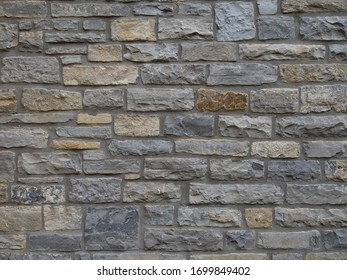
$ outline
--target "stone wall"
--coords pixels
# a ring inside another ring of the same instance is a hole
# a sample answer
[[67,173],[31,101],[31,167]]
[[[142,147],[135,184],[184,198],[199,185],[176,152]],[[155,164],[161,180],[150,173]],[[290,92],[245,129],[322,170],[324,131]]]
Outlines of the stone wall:
[[347,42],[347,0],[300,0],[186,1],[174,0],[150,1],[124,0],[2,1],[0,8],[0,259],[347,259]]

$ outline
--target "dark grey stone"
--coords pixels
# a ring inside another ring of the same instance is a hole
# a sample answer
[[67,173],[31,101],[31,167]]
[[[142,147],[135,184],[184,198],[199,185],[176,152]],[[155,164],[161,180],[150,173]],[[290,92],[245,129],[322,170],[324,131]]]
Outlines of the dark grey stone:
[[62,31],[77,31],[78,29],[79,21],[77,20],[53,20],[53,26],[55,30]]
[[111,137],[111,128],[107,126],[103,127],[58,127],[56,130],[57,135],[61,137],[74,137],[93,138],[110,139]]
[[112,155],[125,155],[123,156],[132,155],[154,155],[171,153],[173,148],[172,142],[163,140],[125,140],[123,141],[113,140],[108,147]]
[[295,24],[294,17],[290,16],[261,16],[258,18],[259,40],[267,40],[286,39],[295,38]]
[[146,205],[144,209],[144,221],[146,225],[161,226],[165,226],[163,225],[169,226],[174,225],[174,206],[172,205]]
[[62,185],[21,185],[11,185],[11,201],[22,204],[35,204],[40,203],[38,204],[55,203],[61,203],[65,202],[65,187]]
[[123,107],[123,90],[119,89],[89,89],[84,92],[83,105],[86,107],[94,109],[104,108],[107,109],[112,109],[119,108]]
[[174,5],[173,4],[165,3],[142,3],[140,4],[135,4],[133,7],[133,11],[134,15],[157,16],[155,15],[162,16],[173,16],[174,9]]
[[81,250],[82,236],[81,234],[73,233],[43,233],[33,233],[29,234],[29,240],[28,247],[30,250],[43,251],[50,251],[48,250],[57,251],[76,251]]
[[254,242],[255,237],[253,232],[248,230],[235,230],[233,231],[228,231],[226,234],[226,245],[227,249],[232,251],[235,250],[249,250],[254,248]]
[[7,253],[0,253],[0,260],[71,260],[71,256],[70,254],[58,253],[16,253],[11,252]]
[[208,16],[212,14],[212,9],[211,4],[207,3],[180,3],[178,7],[178,15],[193,16]]
[[302,17],[300,25],[300,35],[302,35],[304,40],[347,40],[347,16],[328,16],[326,17]]
[[330,230],[324,231],[324,247],[329,250],[334,249],[347,249],[347,229],[338,229],[334,230]]
[[140,170],[140,161],[138,160],[122,159],[117,159],[113,160],[93,161],[85,161],[83,167],[85,174],[121,174],[132,173],[139,174]]
[[14,181],[14,175],[16,168],[15,157],[15,153],[8,151],[0,151],[0,184],[3,183],[9,183],[13,181]]
[[346,157],[347,155],[347,141],[325,141],[321,140],[317,141],[303,142],[303,149],[306,156],[310,158],[320,157],[321,158],[342,157]]
[[336,60],[347,60],[347,44],[331,44],[333,45],[329,45],[330,54],[330,58]]
[[62,33],[57,32],[53,33],[46,33],[45,36],[45,42],[50,43],[97,43],[106,42],[106,35],[104,34],[88,32],[82,33]]
[[18,45],[18,28],[16,24],[0,23],[0,50],[6,50],[14,47]]
[[268,177],[277,180],[286,180],[284,181],[292,180],[309,180],[318,179],[320,176],[320,165],[318,161],[312,160],[277,160],[275,161],[271,160],[268,164]]

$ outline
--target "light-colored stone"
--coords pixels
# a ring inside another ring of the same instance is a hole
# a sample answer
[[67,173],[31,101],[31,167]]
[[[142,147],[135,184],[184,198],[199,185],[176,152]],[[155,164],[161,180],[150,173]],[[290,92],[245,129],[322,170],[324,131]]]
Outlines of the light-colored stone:
[[248,208],[246,209],[245,210],[245,219],[248,227],[251,228],[270,228],[272,225],[272,209],[266,208]]
[[300,144],[295,142],[275,141],[265,141],[263,142],[256,142],[252,143],[252,149],[251,154],[254,156],[266,157],[275,158],[298,158],[300,155]]
[[311,252],[306,254],[306,260],[343,260],[347,260],[347,253],[345,252]]
[[101,43],[106,42],[106,35],[101,33],[93,32],[74,33],[60,32],[55,32],[53,33],[45,33],[45,36],[44,41],[51,44],[56,43]]
[[116,135],[125,136],[159,136],[159,129],[160,121],[158,116],[131,115],[115,115],[115,122],[114,127]]
[[344,0],[283,0],[282,3],[282,12],[285,13],[301,13],[306,12],[310,13],[319,12],[346,12],[347,10],[347,2]]
[[336,181],[347,181],[347,160],[330,160],[325,163],[325,173],[327,178]]
[[277,6],[278,0],[257,0],[258,10],[259,10],[259,14],[264,15],[272,15],[277,13]]
[[49,231],[70,230],[76,230],[81,229],[82,221],[82,208],[77,206],[44,206],[43,211],[45,230]]
[[76,150],[99,149],[100,147],[100,142],[93,142],[87,141],[89,142],[84,141],[70,140],[53,140],[51,147],[54,149],[65,150]]
[[181,43],[182,49],[182,60],[185,61],[237,61],[237,49],[236,44],[229,43],[215,42],[202,42],[198,43]]
[[156,41],[155,24],[156,23],[155,19],[130,18],[120,18],[112,21],[111,26],[111,39],[114,41]]
[[37,231],[41,230],[41,206],[0,206],[0,232],[25,231]]
[[19,183],[20,182],[26,184],[37,184],[39,183],[44,184],[59,183],[63,182],[64,177],[22,177],[17,179]]
[[200,255],[192,254],[190,259],[193,260],[266,260],[268,259],[268,255],[264,253],[230,253],[226,254],[216,254]]
[[80,55],[65,55],[60,57],[63,65],[80,64],[82,64],[82,56]]
[[124,47],[126,47],[126,51],[124,54],[124,58],[130,61],[139,62],[147,62],[168,61],[166,62],[173,61],[178,61],[178,45],[170,43],[150,44],[128,44]]
[[47,148],[48,136],[48,132],[40,128],[28,128],[14,127],[12,128],[2,128],[0,131],[0,147],[10,148],[14,148],[18,147],[22,148],[26,147],[27,148]]
[[[7,50],[17,46],[18,44],[18,28],[16,24],[0,23],[0,50]],[[0,10],[0,15],[1,13],[1,8]]]
[[65,203],[65,185],[58,185],[50,184],[48,185],[11,185],[11,201],[20,204],[48,204]]
[[112,122],[112,118],[111,114],[102,114],[92,115],[85,113],[81,113],[77,115],[77,124],[107,124]]
[[13,89],[3,90],[5,89],[0,89],[0,113],[12,113],[16,112],[17,100]]
[[122,49],[121,45],[115,44],[117,45],[89,45],[88,48],[88,60],[94,62],[105,62],[122,61]]
[[90,161],[84,161],[83,168],[85,174],[139,174],[140,170],[140,161],[136,159],[110,159],[112,160]]
[[42,52],[43,48],[43,31],[27,32],[23,32],[23,31],[19,33],[19,49],[20,51],[37,52]]
[[15,158],[15,153],[10,151],[0,151],[0,184],[4,187],[3,183],[10,183],[14,181],[14,174],[16,169]]
[[259,40],[270,40],[289,39],[295,37],[295,20],[293,16],[286,16],[281,15],[277,16],[258,16],[258,26]]
[[0,237],[0,249],[20,250],[24,250],[26,246],[26,239],[27,239],[26,235],[22,234],[8,235],[1,234]]

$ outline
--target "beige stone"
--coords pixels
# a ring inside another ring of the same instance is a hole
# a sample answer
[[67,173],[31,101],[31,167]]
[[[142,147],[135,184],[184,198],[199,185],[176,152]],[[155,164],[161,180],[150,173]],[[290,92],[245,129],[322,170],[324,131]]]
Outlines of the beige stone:
[[49,231],[64,230],[76,230],[81,229],[82,217],[82,208],[73,206],[44,206],[44,219],[45,229]]
[[5,206],[0,208],[0,231],[8,232],[13,231],[39,231],[41,228],[41,206]]
[[80,124],[107,124],[112,122],[112,116],[109,114],[98,114],[94,116],[95,115],[90,115],[86,113],[79,113],[77,117],[77,123]]
[[0,203],[5,203],[7,200],[7,185],[5,184],[0,183]]
[[16,98],[12,89],[8,89],[10,90],[0,90],[0,113],[11,113],[16,112],[16,104],[17,106]]
[[248,208],[250,209],[245,209],[245,217],[247,225],[250,228],[270,228],[272,225],[272,210],[267,208]]
[[306,255],[306,260],[347,260],[347,252],[311,252]]
[[88,142],[84,141],[66,140],[53,140],[52,144],[52,148],[56,149],[69,150],[78,150],[95,149],[99,149],[100,147],[100,142]]
[[282,3],[282,11],[285,13],[298,13],[307,12],[311,13],[316,12],[340,12],[347,11],[347,4],[346,0],[283,0]]
[[115,118],[115,131],[116,135],[125,136],[159,136],[159,131],[160,121],[158,116],[131,115],[117,115]]
[[122,61],[122,46],[117,44],[118,45],[89,45],[88,50],[88,59],[89,61],[98,62],[107,62],[118,61]]
[[254,155],[262,157],[279,158],[298,158],[300,154],[300,144],[295,142],[273,141],[265,141],[263,142],[254,142],[252,145],[252,149],[251,154]]
[[228,254],[221,254],[201,255],[191,255],[190,259],[195,260],[267,260],[268,258],[267,254],[261,253],[232,253]]
[[128,18],[119,18],[121,19],[114,20],[111,24],[111,36],[112,40],[117,41],[156,41],[155,26],[155,19]]

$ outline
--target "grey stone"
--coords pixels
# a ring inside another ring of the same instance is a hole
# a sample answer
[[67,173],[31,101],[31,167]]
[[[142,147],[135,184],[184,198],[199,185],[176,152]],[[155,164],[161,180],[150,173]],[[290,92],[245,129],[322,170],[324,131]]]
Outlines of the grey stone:
[[264,15],[272,15],[277,13],[277,0],[257,0],[258,10],[259,10],[259,14]]
[[99,177],[97,178],[81,178],[71,179],[71,186],[69,194],[69,201],[73,202],[82,203],[97,203],[116,202],[121,200],[121,187],[122,181],[120,178],[110,177]]
[[54,251],[76,251],[81,250],[82,236],[81,234],[75,233],[31,233],[28,240],[29,242],[28,247],[30,250],[41,251],[47,251],[51,250]]
[[210,159],[210,175],[212,179],[219,180],[233,180],[231,181],[240,180],[253,180],[257,179],[264,178],[264,162],[259,160],[253,159],[242,160],[228,159]]
[[335,60],[344,61],[342,60],[347,60],[347,44],[331,44],[333,45],[329,45],[330,54],[330,58]]
[[43,57],[36,56],[34,57],[7,57],[3,58],[3,66],[1,70],[1,78],[2,82],[7,83],[13,83],[11,82],[20,83],[43,83],[47,84],[58,83],[60,79],[59,70],[59,64],[57,58]]
[[286,181],[291,180],[307,180],[318,179],[320,176],[320,165],[318,161],[312,160],[271,160],[268,164],[268,177],[277,180],[284,180]]
[[283,204],[284,194],[280,187],[270,184],[245,185],[237,184],[228,185],[216,184],[210,184],[190,183],[189,200],[190,204],[222,204],[220,205],[229,204]]
[[140,161],[138,160],[126,159],[114,159],[114,160],[92,161],[85,161],[83,167],[84,173],[87,174],[122,174],[133,173],[138,174],[140,171]]
[[299,232],[262,232],[258,233],[258,237],[257,244],[259,248],[272,249],[318,249],[320,245],[320,233],[316,229],[311,231]]
[[283,13],[296,13],[307,12],[311,13],[316,12],[346,12],[347,10],[347,3],[343,0],[328,0],[330,1],[322,0],[284,0],[282,3],[282,9]]
[[214,132],[214,117],[209,115],[201,115],[194,114],[190,115],[186,115],[166,116],[164,124],[164,132],[166,135],[181,136],[213,136]]
[[155,84],[162,85],[160,84],[175,85],[198,85],[204,82],[206,74],[206,69],[205,65],[193,64],[188,65],[182,64],[146,64],[141,67],[141,72],[142,80],[144,84]]
[[40,128],[23,128],[17,127],[19,128],[13,127],[15,128],[1,128],[0,135],[0,147],[11,148],[19,147],[24,148],[22,147],[33,148],[47,148],[48,136],[48,132]]
[[178,45],[170,43],[161,43],[159,44],[126,44],[125,49],[124,58],[130,61],[139,62],[143,62],[172,61],[178,61]]
[[85,245],[87,250],[115,250],[122,251],[134,249],[138,247],[138,225],[139,221],[138,206],[128,206],[126,207],[116,207],[94,208],[92,207],[88,208],[87,212],[85,228]]
[[70,254],[58,253],[0,253],[0,260],[70,260],[72,259]]
[[235,209],[225,208],[203,208],[183,207],[178,208],[178,224],[181,226],[187,226],[210,227],[241,227],[241,218],[242,216],[240,211]]
[[232,231],[227,231],[226,236],[226,248],[229,250],[249,250],[254,248],[255,238],[254,234],[252,231],[246,230],[234,230]]
[[89,30],[96,31],[101,31],[106,30],[106,22],[102,20],[87,20],[83,21],[83,29],[89,31]]
[[144,241],[144,245],[146,250],[154,250],[177,251],[221,251],[223,248],[223,238],[221,233],[211,230],[201,230],[179,229],[147,229],[145,232]]
[[45,53],[48,54],[86,54],[87,52],[87,46],[55,46],[51,47],[47,47],[45,50]]
[[185,260],[186,258],[185,254],[167,253],[162,253],[158,252],[158,253],[136,252],[125,252],[123,253],[116,253],[118,254],[110,253],[94,253],[93,256],[93,260]]
[[113,140],[108,147],[112,155],[125,155],[123,156],[132,155],[152,155],[167,154],[172,152],[173,146],[172,142],[163,140],[126,140],[122,141],[117,140]]
[[336,115],[334,116],[308,116],[286,117],[276,119],[276,135],[283,137],[295,137],[299,138],[308,137],[340,137],[347,136],[347,116],[341,115]]
[[178,8],[178,15],[193,16],[208,16],[212,14],[212,9],[211,4],[207,3],[187,3],[181,2],[183,3],[179,3]]
[[327,178],[336,181],[347,181],[347,160],[330,160],[332,161],[327,161],[325,164],[325,174]]
[[133,7],[133,11],[134,15],[157,16],[173,16],[174,9],[174,5],[173,4],[159,3],[144,3],[142,4],[135,4]]
[[223,116],[219,116],[219,121],[218,125],[219,127],[219,131],[222,136],[230,137],[245,138],[245,137],[250,138],[271,138],[272,122],[271,117],[261,117],[263,116],[256,117],[240,116],[242,117],[236,116],[225,116],[221,115]]
[[83,160],[103,160],[107,158],[106,151],[98,150],[91,150],[89,151],[83,151]]
[[18,169],[20,173],[25,174],[39,175],[54,174],[77,174],[81,173],[82,169],[81,165],[82,165],[80,157],[77,153],[66,153],[62,152],[56,153],[49,152],[51,153],[23,153],[19,155],[18,164]]
[[59,183],[63,182],[63,180],[64,178],[59,176],[55,177],[35,177],[29,176],[31,177],[22,177],[17,179],[18,182],[26,184],[35,184],[40,183],[44,184]]
[[226,156],[243,157],[247,156],[250,148],[250,145],[248,141],[225,140],[221,139],[206,140],[198,139],[186,139],[180,140],[175,141],[176,153],[184,153],[202,155],[217,155]]
[[272,260],[303,260],[303,254],[299,253],[279,253],[277,254],[273,254],[272,256]]
[[123,90],[119,89],[90,89],[84,91],[83,105],[86,107],[94,109],[104,108],[109,109],[114,109],[123,107]]
[[293,209],[285,208],[275,208],[275,220],[278,225],[289,228],[294,227],[316,227],[320,226],[335,227],[347,227],[347,209],[319,209],[297,208]]
[[57,135],[61,137],[74,137],[93,138],[110,139],[111,137],[111,128],[107,126],[97,126],[95,127],[58,127],[56,130]]
[[177,184],[171,183],[146,182],[145,182],[127,182],[124,187],[124,191],[123,198],[124,202],[162,202],[160,201],[169,202],[176,202],[180,200],[181,196],[181,186]]
[[54,20],[53,22],[53,26],[55,30],[64,31],[77,31],[78,29],[79,21],[77,20]]
[[187,40],[185,39],[198,40],[213,40],[213,23],[212,19],[208,18],[200,17],[202,18],[159,18],[158,25],[158,40],[171,39],[180,39]]
[[338,157],[346,157],[347,155],[347,141],[327,141],[320,140],[316,141],[304,142],[303,146],[303,150],[305,154],[308,158],[317,157],[325,158]]
[[26,20],[20,20],[18,26],[19,26],[19,30],[29,31],[29,30],[33,29],[33,27],[34,25],[32,20],[28,20],[24,19]]
[[178,89],[170,88],[129,88],[127,91],[127,111],[139,111],[143,112],[154,111],[188,111],[194,109],[194,92],[192,89],[182,88]]
[[[2,233],[0,236],[0,249],[20,250],[24,250],[26,245],[26,235],[22,234],[4,235]],[[1,256],[0,258],[1,260]]]
[[203,255],[203,254],[196,255],[192,254],[190,258],[192,260],[266,260],[268,259],[268,255],[264,253],[229,253],[225,254],[207,254]]
[[144,175],[145,179],[151,179],[174,180],[189,180],[206,177],[207,169],[207,159],[191,158],[146,158],[145,161],[144,171]]
[[81,55],[69,55],[67,56],[62,56],[60,57],[62,61],[63,66],[64,65],[77,64],[81,64],[83,62],[82,57]]
[[347,186],[343,185],[327,184],[288,184],[287,189],[287,202],[290,204],[310,204],[319,205],[323,204],[342,205],[347,203]]
[[48,14],[47,13],[48,10],[46,1],[2,1],[1,6],[0,13],[0,17],[17,18],[33,18],[31,17],[37,18],[44,17]]
[[41,206],[4,206],[0,208],[0,232],[27,231],[39,231],[41,228]]
[[38,123],[42,124],[51,123],[65,123],[71,121],[74,117],[75,115],[71,113],[36,113],[32,114],[18,114],[4,115],[0,116],[0,124],[7,123],[33,123],[37,124]]
[[144,222],[146,225],[161,226],[165,226],[163,225],[169,226],[174,225],[174,206],[172,205],[146,205],[144,209]]
[[261,16],[258,18],[259,40],[267,40],[286,39],[295,38],[295,24],[294,17],[290,16]]
[[299,111],[299,89],[281,88],[270,88],[268,89],[263,89],[255,91],[250,91],[250,107],[252,112],[261,113],[277,113],[275,114],[284,113],[294,113]]
[[237,1],[239,2],[225,3],[216,3],[215,8],[215,14],[217,29],[217,41],[238,41],[251,39],[255,38],[256,32],[254,21],[254,9],[252,3]]
[[11,201],[22,204],[34,204],[38,203],[40,204],[51,203],[61,203],[65,202],[65,187],[62,185],[11,185]]
[[[5,50],[10,49],[17,46],[18,44],[18,28],[16,24],[0,23],[0,50]],[[1,14],[1,10],[0,12]]]
[[240,63],[236,64],[210,64],[210,75],[208,76],[207,83],[209,85],[258,85],[271,83],[275,83],[278,78],[278,67],[273,65],[260,64],[256,63]]
[[237,61],[237,51],[236,44],[229,43],[215,42],[208,42],[204,43],[181,43],[182,49],[182,60],[185,61]]
[[324,244],[325,248],[329,250],[334,249],[347,249],[347,230],[345,229],[338,229],[334,230],[330,230],[324,231]]
[[16,168],[15,157],[15,153],[14,153],[10,151],[0,151],[0,184],[3,183],[9,183],[13,181],[14,181],[14,175]]
[[62,33],[57,32],[53,33],[46,33],[45,36],[45,42],[50,43],[95,43],[106,42],[106,35],[104,34],[90,32],[80,33]]
[[[0,184],[0,204],[2,203],[6,203],[8,200],[8,195],[7,184],[1,183]],[[3,178],[0,177],[2,179],[0,179],[2,182]]]
[[300,30],[300,35],[302,35],[304,40],[347,40],[347,16],[328,16],[326,17],[301,17]]

